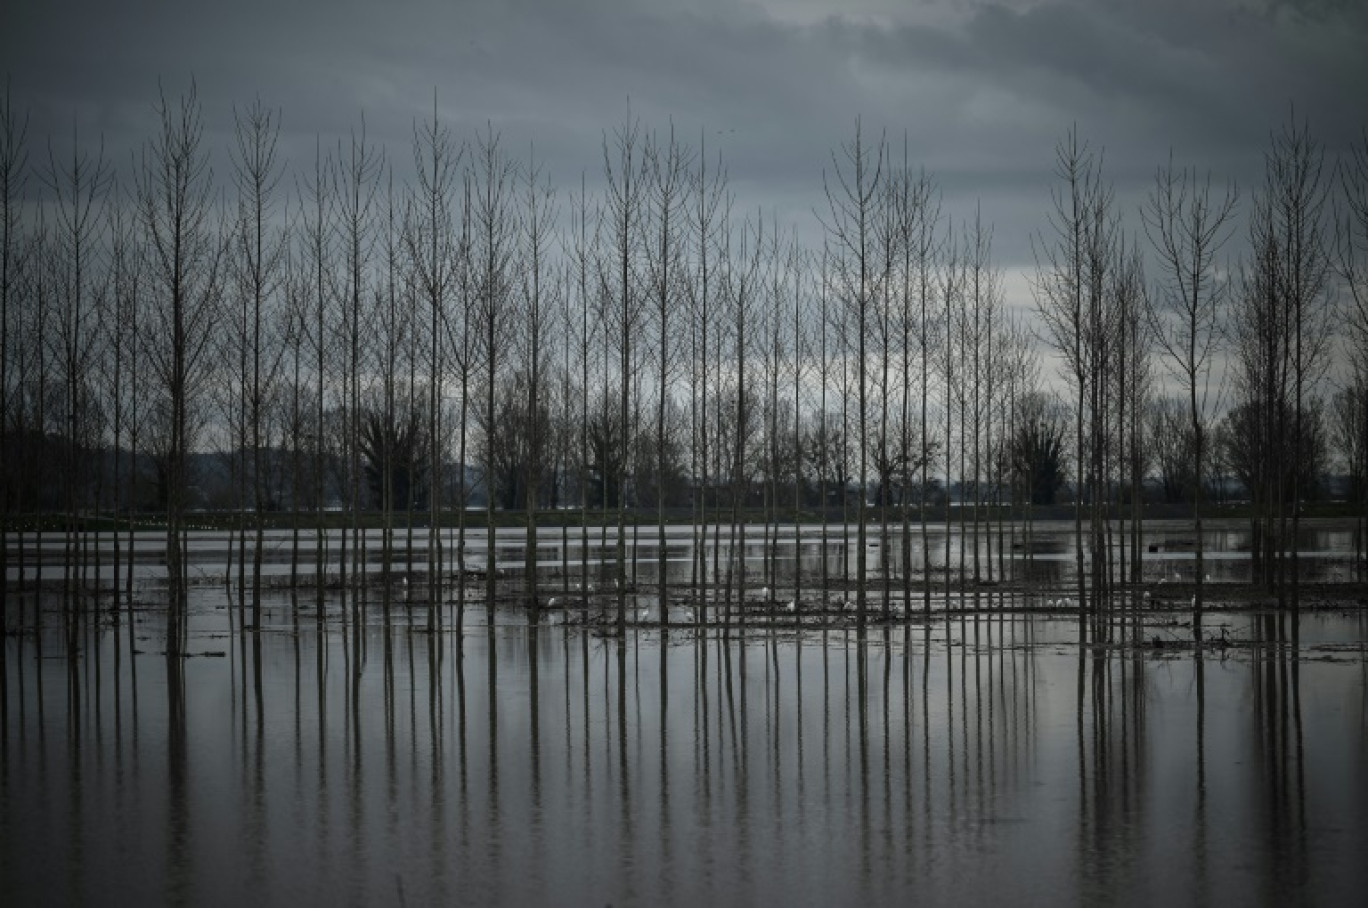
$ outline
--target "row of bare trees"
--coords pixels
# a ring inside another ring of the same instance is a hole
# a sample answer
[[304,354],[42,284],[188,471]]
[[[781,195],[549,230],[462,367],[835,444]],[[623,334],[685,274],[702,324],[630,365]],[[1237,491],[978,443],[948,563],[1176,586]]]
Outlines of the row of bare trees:
[[[1191,167],[1161,166],[1139,218],[1144,244],[1128,228],[1102,170],[1102,157],[1071,131],[1057,148],[1057,187],[1048,229],[1037,238],[1036,303],[1044,335],[1064,364],[1061,371],[1072,394],[1077,477],[1082,493],[1074,498],[1079,607],[1087,611],[1087,595],[1104,595],[1113,582],[1113,547],[1105,500],[1129,495],[1136,515],[1142,477],[1155,465],[1165,480],[1184,475],[1194,521],[1194,633],[1200,637],[1206,571],[1202,519],[1206,489],[1226,473],[1239,479],[1250,496],[1256,583],[1277,589],[1280,601],[1296,608],[1300,573],[1297,554],[1302,507],[1326,468],[1331,434],[1351,477],[1351,497],[1363,514],[1363,305],[1364,209],[1367,138],[1342,162],[1330,162],[1305,123],[1293,116],[1270,136],[1263,182],[1251,195],[1246,248],[1235,255],[1223,251],[1238,227],[1238,192]],[[1133,523],[1128,545],[1115,550],[1124,576],[1128,548],[1133,579],[1139,575],[1139,536]],[[1339,346],[1330,325],[1342,315],[1347,326]],[[1335,403],[1328,415],[1323,401],[1328,394]]]
[[[1332,433],[1364,498],[1364,263],[1368,232],[1368,150],[1335,167],[1296,121],[1275,135],[1249,223],[1249,252],[1233,266],[1220,255],[1235,226],[1237,194],[1169,162],[1138,218],[1119,209],[1098,155],[1072,131],[1059,146],[1052,212],[1036,243],[1034,327],[1010,315],[990,226],[977,209],[957,219],[944,212],[935,180],[860,123],[826,168],[821,248],[809,248],[767,212],[738,212],[721,155],[631,117],[604,136],[601,169],[563,196],[533,147],[515,154],[492,124],[460,142],[434,108],[414,129],[407,168],[360,130],[293,169],[279,154],[281,114],[258,100],[235,112],[228,181],[217,183],[194,89],[156,104],[157,128],[121,181],[101,148],[82,137],[30,167],[25,119],[7,96],[0,117],[0,190],[3,194],[4,513],[60,513],[64,588],[74,592],[102,533],[113,533],[114,586],[131,596],[134,531],[144,512],[163,513],[172,603],[184,603],[195,465],[216,451],[229,475],[236,585],[244,627],[259,623],[268,526],[288,528],[291,583],[312,575],[321,615],[325,584],[339,584],[359,621],[370,560],[379,560],[381,603],[390,608],[394,565],[426,578],[435,603],[449,577],[459,616],[478,577],[488,610],[498,597],[494,509],[523,513],[523,573],[536,574],[539,513],[578,514],[581,584],[612,583],[619,629],[638,570],[636,522],[654,511],[656,576],[665,577],[669,520],[692,523],[690,584],[701,599],[744,600],[757,584],[775,600],[780,535],[855,535],[809,582],[853,581],[853,605],[863,626],[872,590],[885,619],[897,600],[930,610],[933,586],[1009,578],[1030,508],[1073,480],[1079,608],[1140,577],[1143,483],[1154,467],[1155,426],[1173,428],[1193,463],[1197,602],[1204,576],[1200,514],[1214,447],[1255,455],[1247,474],[1266,583],[1297,576],[1295,537],[1307,478],[1293,467],[1325,425],[1317,395],[1333,391]],[[1350,370],[1327,385],[1333,304],[1347,286]],[[1057,353],[1072,413],[1052,400],[1035,351],[1042,340]],[[467,557],[471,504],[484,500],[484,555]],[[593,527],[610,576],[590,578]],[[944,545],[933,552],[933,509],[943,505]],[[742,555],[757,541],[763,554],[758,579]],[[20,584],[41,580],[41,565],[19,565]],[[15,535],[53,530],[9,517]],[[534,617],[541,604],[535,582],[523,594]],[[1156,399],[1181,396],[1156,423]],[[1234,401],[1217,431],[1222,396]]]

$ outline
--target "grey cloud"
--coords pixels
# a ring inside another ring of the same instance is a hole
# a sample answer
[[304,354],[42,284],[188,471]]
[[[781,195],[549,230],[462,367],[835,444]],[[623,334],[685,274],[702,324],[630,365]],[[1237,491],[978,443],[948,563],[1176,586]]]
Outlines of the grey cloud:
[[396,168],[408,167],[412,122],[429,114],[434,87],[442,116],[464,138],[491,120],[518,155],[533,141],[554,178],[569,186],[582,170],[597,180],[603,131],[622,121],[629,102],[648,128],[674,127],[689,142],[702,135],[725,156],[742,205],[767,205],[796,218],[821,205],[821,172],[858,115],[898,147],[906,130],[913,166],[923,165],[943,182],[948,212],[982,201],[1004,255],[1018,263],[1029,259],[1028,238],[1047,202],[1054,142],[1072,122],[1105,153],[1121,200],[1131,205],[1171,146],[1179,158],[1248,184],[1258,178],[1263,144],[1294,101],[1333,153],[1345,145],[1362,125],[1361,85],[1368,84],[1368,20],[1356,3],[1248,3],[1231,0],[898,4],[873,0],[858,6],[712,0],[652,4],[625,0],[348,3],[110,4],[66,1],[9,12],[0,45],[18,97],[34,107],[34,133],[69,131],[74,118],[85,135],[103,132],[113,155],[124,155],[147,135],[158,78],[174,96],[194,74],[201,89],[210,141],[223,145],[231,128],[231,106],[257,95],[284,111],[285,149],[295,163],[312,158],[315,134],[328,143],[347,137],[365,113],[369,136],[387,147]]

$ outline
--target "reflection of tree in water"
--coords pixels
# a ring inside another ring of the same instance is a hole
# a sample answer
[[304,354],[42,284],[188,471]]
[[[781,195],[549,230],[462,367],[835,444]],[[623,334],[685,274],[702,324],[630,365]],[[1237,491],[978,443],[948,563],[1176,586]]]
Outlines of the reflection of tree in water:
[[1091,632],[1092,646],[1079,646],[1077,672],[1077,747],[1079,774],[1078,839],[1082,902],[1089,902],[1135,886],[1133,856],[1141,848],[1151,795],[1148,767],[1147,657],[1138,646],[1125,651],[1111,646],[1117,627],[1097,620]]
[[[48,811],[81,787],[81,817],[118,816],[129,871],[153,848],[163,900],[193,900],[221,878],[270,902],[296,884],[374,901],[463,897],[520,901],[578,897],[679,901],[854,896],[880,903],[907,894],[972,901],[996,892],[1087,901],[1187,893],[1194,901],[1248,889],[1278,901],[1297,900],[1362,832],[1353,819],[1320,855],[1309,848],[1314,831],[1347,815],[1306,795],[1304,753],[1341,749],[1333,726],[1303,731],[1297,637],[1288,617],[1253,618],[1238,650],[1153,650],[1131,614],[1092,623],[1081,648],[1075,622],[1012,614],[1001,592],[981,592],[966,610],[915,625],[789,629],[632,629],[623,637],[596,637],[593,628],[503,625],[468,634],[428,633],[420,619],[291,625],[281,633],[233,631],[227,660],[166,658],[166,695],[134,704],[138,657],[122,632],[80,653],[82,698],[33,721],[35,672],[57,679],[49,694],[60,707],[67,660],[35,660],[29,640],[9,665],[23,668],[29,698],[6,739],[8,811],[22,824],[35,801],[13,781],[44,787]],[[92,831],[39,825],[33,834],[56,858],[105,865],[115,845]],[[1249,678],[1245,711],[1206,708],[1214,665],[1222,698]],[[1351,747],[1346,758],[1321,764],[1335,787],[1362,771]],[[215,617],[191,609],[190,652],[216,645],[203,631]],[[984,864],[984,853],[1000,854],[1004,869],[1031,863],[1039,877],[1023,881]],[[282,595],[268,598],[267,625],[295,613]],[[56,772],[29,773],[40,751]],[[32,873],[19,869],[15,884],[25,893]],[[22,844],[6,836],[7,859]]]
[[1261,889],[1276,901],[1295,900],[1309,878],[1308,830],[1300,681],[1299,622],[1290,615],[1266,614],[1253,617],[1251,631],[1255,645],[1250,670],[1250,690],[1253,700],[1253,737],[1250,748],[1254,762],[1249,799],[1253,807],[1254,822],[1266,856]]

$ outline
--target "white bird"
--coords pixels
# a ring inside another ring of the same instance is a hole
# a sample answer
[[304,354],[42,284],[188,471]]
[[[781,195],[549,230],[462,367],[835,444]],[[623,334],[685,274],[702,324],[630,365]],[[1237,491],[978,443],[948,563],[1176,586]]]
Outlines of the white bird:
[[796,600],[790,600],[787,605],[788,612],[792,613],[796,612]]
[[1151,594],[1147,589],[1143,594],[1142,598],[1147,601],[1151,598]]
[[1205,575],[1205,579],[1206,583],[1211,581],[1211,576],[1209,573]]
[[1180,581],[1181,579],[1181,575],[1179,572],[1175,571],[1174,578],[1175,581]]

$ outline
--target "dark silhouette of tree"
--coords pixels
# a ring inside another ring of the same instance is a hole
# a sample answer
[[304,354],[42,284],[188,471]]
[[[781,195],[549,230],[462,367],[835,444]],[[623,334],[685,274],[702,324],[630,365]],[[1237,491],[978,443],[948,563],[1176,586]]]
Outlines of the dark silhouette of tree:
[[[442,553],[440,543],[441,473],[444,460],[442,414],[443,381],[450,351],[456,353],[464,382],[466,368],[459,350],[449,351],[447,342],[454,319],[448,309],[464,265],[464,248],[459,246],[453,195],[463,151],[453,140],[449,128],[439,121],[434,91],[432,119],[414,127],[413,153],[417,179],[416,191],[406,216],[405,241],[417,298],[425,310],[427,383],[426,472],[433,480],[427,501],[428,511],[427,565],[429,589],[429,627],[435,627],[441,595]],[[455,429],[463,435],[465,428],[463,421]]]
[[232,160],[238,199],[229,260],[243,316],[239,341],[242,353],[240,374],[242,407],[239,458],[250,452],[250,499],[254,534],[252,564],[252,625],[260,628],[262,556],[264,545],[266,483],[267,413],[283,353],[277,334],[276,299],[284,278],[284,258],[288,238],[272,225],[276,191],[283,168],[276,155],[281,116],[257,100],[243,112],[234,111],[235,128]]
[[[1368,573],[1368,559],[1364,556],[1368,542],[1368,465],[1368,444],[1361,434],[1368,425],[1368,128],[1364,128],[1341,167],[1341,201],[1336,209],[1335,264],[1348,295],[1346,345],[1349,357],[1350,375],[1345,390],[1336,400],[1337,423],[1340,427],[1341,449],[1347,458],[1351,475],[1356,478],[1355,499],[1359,506],[1356,556],[1362,572]],[[1350,412],[1356,405],[1357,413]]]
[[1335,446],[1343,460],[1349,479],[1348,499],[1358,507],[1355,559],[1360,577],[1365,569],[1363,530],[1368,517],[1368,476],[1368,377],[1362,363],[1354,363],[1346,386],[1338,391],[1332,399],[1330,416]]
[[1221,316],[1229,283],[1218,274],[1216,256],[1229,236],[1237,197],[1234,186],[1214,197],[1209,176],[1199,178],[1195,169],[1176,170],[1171,160],[1157,171],[1155,186],[1143,211],[1146,232],[1158,259],[1162,279],[1158,291],[1144,296],[1151,331],[1170,371],[1187,399],[1187,430],[1180,435],[1190,447],[1192,479],[1187,485],[1191,495],[1195,544],[1194,638],[1200,643],[1205,551],[1201,510],[1207,450],[1207,427],[1211,398],[1211,372],[1221,336]]
[[[488,125],[475,146],[470,175],[470,254],[472,262],[472,308],[469,328],[475,337],[471,356],[481,365],[477,383],[483,392],[483,410],[479,416],[485,427],[495,426],[498,414],[497,391],[503,379],[515,280],[514,263],[517,240],[517,222],[512,205],[517,168],[500,147],[501,136]],[[496,593],[494,495],[492,491],[498,454],[494,447],[497,433],[486,431],[482,467],[488,499],[487,504],[485,587],[487,619],[492,626]]]
[[539,618],[539,600],[536,587],[537,511],[543,478],[551,475],[543,465],[551,438],[551,419],[547,403],[546,365],[552,358],[551,326],[561,286],[552,278],[549,262],[551,228],[558,215],[557,200],[549,180],[533,157],[522,174],[525,192],[520,233],[521,289],[517,322],[516,342],[522,357],[519,378],[524,391],[520,422],[524,437],[521,480],[525,517],[524,572],[527,604],[534,624]]
[[[1300,500],[1314,500],[1322,492],[1322,479],[1330,464],[1330,439],[1322,402],[1317,398],[1307,402],[1300,439],[1290,436],[1280,437],[1271,449],[1264,443],[1266,406],[1262,401],[1248,400],[1235,404],[1218,425],[1216,442],[1222,461],[1242,485],[1251,490],[1263,483],[1282,497],[1282,504],[1290,507]],[[1285,399],[1273,405],[1284,413],[1274,419],[1280,422],[1291,422],[1293,402]],[[1190,473],[1185,479],[1192,481]]]
[[600,393],[591,405],[586,422],[586,431],[588,451],[587,468],[587,481],[591,500],[602,503],[605,508],[617,509],[623,501],[621,481],[626,472],[624,457],[627,446],[624,440],[625,428],[611,400],[606,394]]
[[[1090,439],[1094,458],[1100,456],[1097,427],[1101,414],[1098,404],[1099,366],[1106,337],[1102,307],[1114,227],[1111,190],[1102,180],[1100,160],[1080,141],[1075,127],[1056,147],[1056,175],[1061,185],[1052,189],[1052,208],[1047,232],[1033,239],[1037,267],[1034,285],[1036,311],[1043,326],[1042,334],[1063,360],[1062,372],[1074,395],[1075,565],[1080,612],[1087,612],[1089,603],[1083,532],[1083,497],[1090,478],[1096,487],[1096,461],[1088,462]],[[1090,540],[1096,566],[1098,524],[1095,511],[1090,517]]]
[[652,327],[656,334],[655,366],[656,394],[655,435],[653,441],[655,485],[657,512],[657,547],[658,607],[662,623],[669,624],[666,582],[666,545],[665,512],[673,440],[668,437],[671,396],[682,345],[676,345],[672,332],[677,330],[673,317],[680,308],[684,278],[683,238],[685,234],[690,160],[687,150],[677,141],[672,127],[667,137],[651,136],[644,153],[647,184],[645,205],[650,235],[647,241],[646,267]]
[[716,295],[719,223],[730,216],[725,174],[720,159],[710,171],[706,141],[701,136],[696,171],[690,175],[688,212],[691,252],[690,270],[683,289],[688,304],[691,363],[692,474],[696,488],[695,562],[692,568],[699,623],[707,623],[708,577],[717,582],[720,533],[713,528],[713,567],[710,575],[708,567],[708,534],[713,512],[709,510],[710,495],[721,472],[716,463],[722,449],[715,442],[719,410],[708,405],[715,400],[720,383],[720,341],[714,325],[720,305]]
[[[22,427],[27,423],[23,388],[29,378],[21,364],[25,358],[11,353],[24,327],[19,304],[23,245],[20,209],[27,178],[27,115],[21,116],[13,102],[10,83],[7,77],[4,96],[0,100],[0,511],[7,515],[19,513],[24,502],[21,477],[26,474],[27,458],[19,456]],[[0,697],[2,701],[0,722],[8,722],[8,672],[5,654],[0,653]],[[23,591],[25,529],[22,523],[14,529],[18,555],[18,588]],[[10,545],[0,546],[0,573],[8,589],[10,565]],[[10,596],[6,590],[0,610],[0,622],[8,629]]]
[[874,315],[877,274],[876,239],[877,209],[881,201],[886,153],[883,137],[873,144],[865,143],[861,123],[857,118],[854,139],[832,155],[832,171],[823,177],[828,210],[824,225],[832,246],[838,300],[850,313],[854,338],[859,453],[856,465],[858,470],[856,599],[858,630],[863,633],[866,621],[867,518],[870,418],[867,344]]
[[158,131],[148,142],[141,157],[138,178],[139,207],[150,259],[149,290],[156,302],[150,309],[146,335],[149,365],[157,379],[154,420],[159,424],[166,485],[166,556],[170,589],[167,641],[168,656],[180,655],[184,646],[187,570],[186,557],[189,462],[202,416],[196,408],[205,391],[217,313],[221,306],[222,240],[213,219],[212,175],[203,141],[202,113],[194,83],[175,105],[161,94],[157,103]]
[[431,483],[424,454],[428,443],[424,430],[424,417],[417,412],[397,413],[379,409],[366,409],[361,420],[361,452],[369,504],[386,509],[401,501],[413,501],[419,507],[426,507],[431,495]]
[[1299,560],[1296,542],[1299,533],[1304,474],[1281,463],[1284,458],[1301,452],[1312,427],[1308,415],[1310,398],[1325,369],[1331,336],[1329,288],[1330,252],[1325,213],[1329,182],[1323,175],[1324,150],[1312,139],[1305,124],[1292,119],[1273,135],[1265,160],[1265,180],[1249,223],[1249,253],[1233,319],[1236,360],[1234,382],[1241,403],[1255,406],[1237,418],[1242,422],[1256,418],[1257,431],[1250,430],[1254,511],[1255,583],[1276,584],[1281,605],[1299,608]]
[[[88,488],[93,479],[86,454],[101,434],[99,405],[93,380],[108,298],[105,271],[100,265],[98,247],[105,221],[102,209],[112,176],[104,155],[102,140],[94,156],[82,144],[74,126],[69,158],[60,158],[49,141],[47,163],[41,177],[52,195],[53,222],[46,259],[52,282],[51,330],[39,339],[48,345],[59,374],[62,451],[61,483],[63,492],[64,526],[63,592],[64,614],[68,615],[84,560],[79,513],[89,505]],[[68,633],[74,633],[75,624],[68,620]]]
[[1146,410],[1146,435],[1149,441],[1151,455],[1157,468],[1164,501],[1170,503],[1193,501],[1195,494],[1192,487],[1197,481],[1195,441],[1186,400],[1171,398],[1161,398],[1151,401]]
[[346,502],[351,544],[351,581],[347,580],[348,563],[347,532],[342,532],[339,553],[342,589],[350,591],[354,626],[360,627],[364,598],[360,593],[365,584],[366,541],[361,529],[361,500],[363,480],[361,467],[360,430],[364,384],[374,376],[370,366],[374,351],[369,342],[374,319],[372,289],[374,277],[371,263],[376,243],[377,202],[384,165],[384,151],[368,139],[364,117],[359,130],[353,132],[344,146],[340,140],[333,161],[332,215],[340,263],[333,277],[333,292],[338,303],[337,324],[341,370],[342,411],[345,428],[340,438],[344,479],[341,485]]
[[1065,440],[1068,428],[1067,417],[1060,406],[1040,392],[1028,392],[1018,399],[1016,425],[1009,442],[1009,461],[1015,481],[1026,493],[1030,504],[1053,506],[1066,478],[1066,463]]
[[[609,136],[604,137],[602,149],[606,190],[603,214],[607,246],[601,267],[600,280],[607,316],[609,344],[617,357],[619,421],[624,430],[619,438],[625,447],[618,463],[623,472],[619,479],[620,493],[629,480],[627,470],[631,462],[632,392],[633,378],[639,367],[637,341],[644,317],[642,247],[648,177],[646,157],[640,147],[640,127],[629,111],[626,121]],[[617,633],[625,634],[628,569],[626,551],[626,497],[618,495],[616,549]]]

